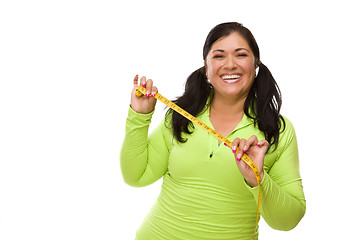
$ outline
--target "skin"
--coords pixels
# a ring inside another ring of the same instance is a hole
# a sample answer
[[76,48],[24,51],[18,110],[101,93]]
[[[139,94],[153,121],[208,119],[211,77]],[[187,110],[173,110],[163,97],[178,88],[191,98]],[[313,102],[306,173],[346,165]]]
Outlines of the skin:
[[[221,38],[213,44],[206,58],[205,64],[207,76],[214,88],[214,98],[210,110],[210,119],[216,131],[225,136],[232,132],[241,120],[244,114],[244,103],[253,83],[256,73],[255,57],[246,40],[239,33],[235,32],[227,36]],[[256,165],[260,173],[260,180],[262,180],[264,174],[263,170],[264,156],[269,145],[266,140],[259,141],[254,134],[248,140],[236,138],[232,144],[232,150],[237,161],[236,162],[240,172],[250,186],[254,187],[258,185],[255,175],[250,167],[244,162],[240,160],[245,151]],[[242,76],[236,80],[228,81],[223,79],[223,75],[237,75]]]
[[[220,39],[214,43],[205,60],[206,74],[214,89],[214,98],[210,110],[210,119],[216,131],[225,137],[232,132],[241,120],[244,114],[244,104],[255,77],[255,71],[256,67],[254,54],[245,39],[239,34],[235,32]],[[264,175],[263,167],[265,154],[270,144],[265,140],[259,141],[255,135],[247,139],[236,138],[232,144],[232,151],[236,160],[237,166],[242,175],[250,186],[254,187],[258,185],[255,175],[250,167],[240,159],[245,151],[256,165],[260,173],[260,180],[262,180]],[[131,97],[131,106],[136,112],[144,114],[152,112],[155,108],[156,100],[153,96],[158,92],[157,87],[153,85],[153,80],[143,77],[139,80],[138,75],[134,79],[134,85]],[[135,92],[140,84],[147,87],[147,96],[136,97]],[[223,80],[224,75],[236,75],[241,77],[232,80]]]
[[[243,111],[243,107],[244,103],[255,77],[255,57],[245,39],[237,33],[235,32],[227,36],[219,39],[213,44],[206,58],[205,64],[207,76],[215,90],[214,101],[217,105],[219,101],[221,104],[232,105],[237,104],[241,108],[235,111]],[[242,74],[241,78],[235,82],[228,82],[220,77],[226,75],[232,75],[234,74]]]
[[[243,109],[246,98],[254,80],[255,74],[255,58],[250,48],[244,38],[243,38],[237,33],[233,33],[228,36],[221,38],[213,44],[205,60],[206,74],[214,89],[214,98],[210,110],[210,118],[215,130],[225,137],[230,133],[231,133],[241,120],[244,113]],[[225,80],[221,78],[227,75],[230,76],[237,75],[242,77],[232,80]]]
[[150,79],[146,79],[145,75],[140,79],[140,83],[141,85],[146,87],[147,90],[146,95],[142,95],[141,97],[137,97],[135,94],[136,90],[139,86],[139,79],[138,75],[136,75],[133,82],[134,84],[133,89],[131,95],[131,108],[138,113],[145,114],[151,113],[154,109],[156,104],[156,99],[151,96],[154,96],[158,91],[157,86],[153,86],[153,81]]

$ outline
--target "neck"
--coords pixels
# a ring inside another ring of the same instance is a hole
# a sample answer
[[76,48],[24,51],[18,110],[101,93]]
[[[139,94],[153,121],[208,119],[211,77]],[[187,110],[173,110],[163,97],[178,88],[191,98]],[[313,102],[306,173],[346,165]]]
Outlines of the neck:
[[246,98],[242,98],[234,97],[233,98],[229,97],[223,97],[215,95],[213,100],[211,104],[212,109],[218,114],[223,114],[223,116],[230,115],[238,115],[238,114],[242,115],[244,112],[244,105]]

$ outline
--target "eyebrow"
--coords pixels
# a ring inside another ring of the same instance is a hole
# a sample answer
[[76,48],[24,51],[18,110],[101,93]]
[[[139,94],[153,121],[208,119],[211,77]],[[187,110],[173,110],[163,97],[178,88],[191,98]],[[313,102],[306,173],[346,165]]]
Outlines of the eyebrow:
[[[248,49],[244,48],[238,48],[234,50],[236,51],[235,52],[242,50],[247,50],[245,51],[250,52]],[[221,52],[225,52],[225,51],[221,49],[217,49],[211,52],[213,53],[217,51]]]

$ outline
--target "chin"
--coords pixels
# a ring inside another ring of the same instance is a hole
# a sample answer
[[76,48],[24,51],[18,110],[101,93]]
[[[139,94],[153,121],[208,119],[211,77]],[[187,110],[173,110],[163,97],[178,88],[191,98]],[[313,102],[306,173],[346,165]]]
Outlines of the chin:
[[222,93],[220,94],[228,97],[237,97],[243,95],[242,93],[243,91],[236,89],[232,90],[227,90],[219,92]]

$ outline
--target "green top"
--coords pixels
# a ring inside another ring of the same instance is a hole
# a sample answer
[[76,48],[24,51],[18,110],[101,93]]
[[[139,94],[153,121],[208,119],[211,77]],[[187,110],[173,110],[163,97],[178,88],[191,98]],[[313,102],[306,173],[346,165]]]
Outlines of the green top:
[[[220,240],[253,239],[255,226],[259,187],[251,188],[244,180],[238,168],[232,150],[222,144],[218,145],[216,138],[196,125],[191,135],[186,136],[189,140],[185,143],[178,143],[174,137],[171,130],[165,126],[164,121],[148,136],[148,130],[152,114],[139,114],[130,108],[126,124],[126,134],[123,143],[120,157],[122,174],[126,183],[132,186],[139,187],[148,185],[163,177],[162,189],[156,202],[138,230],[136,236],[136,240],[192,240]],[[272,229],[289,230],[295,227],[305,214],[306,205],[299,170],[299,164],[297,142],[294,129],[290,121],[285,118],[286,128],[280,135],[278,147],[275,151],[269,150],[265,156],[264,165],[264,177],[261,183],[262,195],[260,214]],[[238,137],[247,139],[252,135],[256,135],[259,140],[264,139],[264,134],[254,126],[253,120],[244,115],[240,123],[227,137],[231,141]],[[213,128],[209,116],[208,108],[196,118]]]

